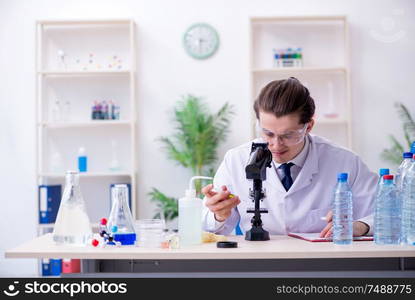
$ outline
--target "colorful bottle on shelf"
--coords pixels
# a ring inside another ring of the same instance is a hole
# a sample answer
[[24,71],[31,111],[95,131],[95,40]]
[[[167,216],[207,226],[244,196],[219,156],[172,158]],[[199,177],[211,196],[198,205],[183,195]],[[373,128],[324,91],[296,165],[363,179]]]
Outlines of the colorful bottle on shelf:
[[102,119],[106,120],[109,119],[109,107],[106,101],[103,101],[102,104]]
[[299,68],[303,67],[303,61],[302,48],[295,48],[278,49],[278,50],[274,48],[273,51],[273,67],[275,68],[288,67],[295,67]]
[[94,105],[92,107],[92,114],[91,116],[92,120],[97,120],[99,118],[98,113],[98,102],[96,101],[94,101]]
[[78,168],[79,172],[87,172],[87,158],[86,151],[84,147],[80,147],[78,151]]

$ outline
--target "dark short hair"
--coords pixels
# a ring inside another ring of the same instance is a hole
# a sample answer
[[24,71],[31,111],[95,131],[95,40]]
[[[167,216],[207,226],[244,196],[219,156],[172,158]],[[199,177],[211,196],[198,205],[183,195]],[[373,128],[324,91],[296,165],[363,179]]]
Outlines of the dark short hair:
[[310,122],[315,112],[315,104],[307,88],[297,79],[291,76],[290,78],[282,80],[276,80],[269,83],[264,87],[263,87],[254,103],[254,109],[258,120],[259,118],[259,112],[273,113],[277,117],[281,117],[290,114],[295,113],[299,114],[301,125]]

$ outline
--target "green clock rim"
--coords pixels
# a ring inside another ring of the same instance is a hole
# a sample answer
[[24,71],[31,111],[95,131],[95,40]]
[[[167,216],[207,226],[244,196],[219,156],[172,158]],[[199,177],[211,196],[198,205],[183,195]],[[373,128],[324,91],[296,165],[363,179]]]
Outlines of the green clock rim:
[[[205,59],[210,57],[214,54],[215,54],[219,46],[220,41],[219,36],[215,28],[212,26],[206,23],[196,23],[194,24],[193,24],[187,29],[183,35],[182,43],[188,55],[189,55],[194,58],[199,59]],[[215,46],[212,50],[212,51],[206,54],[202,55],[198,55],[191,52],[186,46],[185,42],[185,38],[187,33],[194,28],[201,26],[209,28],[213,32],[217,42]]]

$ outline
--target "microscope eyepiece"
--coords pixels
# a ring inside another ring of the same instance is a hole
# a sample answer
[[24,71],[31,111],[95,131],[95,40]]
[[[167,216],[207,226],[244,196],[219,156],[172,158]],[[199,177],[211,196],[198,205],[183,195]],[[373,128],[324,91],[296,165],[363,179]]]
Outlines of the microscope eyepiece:
[[255,179],[266,180],[266,168],[271,166],[272,155],[268,148],[268,143],[253,143],[252,145],[250,157],[247,165],[245,169],[247,179]]

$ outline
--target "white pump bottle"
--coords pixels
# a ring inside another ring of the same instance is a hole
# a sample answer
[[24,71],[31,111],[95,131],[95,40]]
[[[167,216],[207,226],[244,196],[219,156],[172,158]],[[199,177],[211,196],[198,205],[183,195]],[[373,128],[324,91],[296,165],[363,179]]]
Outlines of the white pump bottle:
[[202,240],[202,203],[202,199],[196,197],[196,191],[193,186],[194,180],[199,179],[212,179],[212,177],[199,176],[195,176],[190,179],[189,185],[189,189],[186,190],[184,197],[179,199],[178,204],[179,209],[178,220],[178,225],[180,240],[180,245],[185,246],[201,244]]

